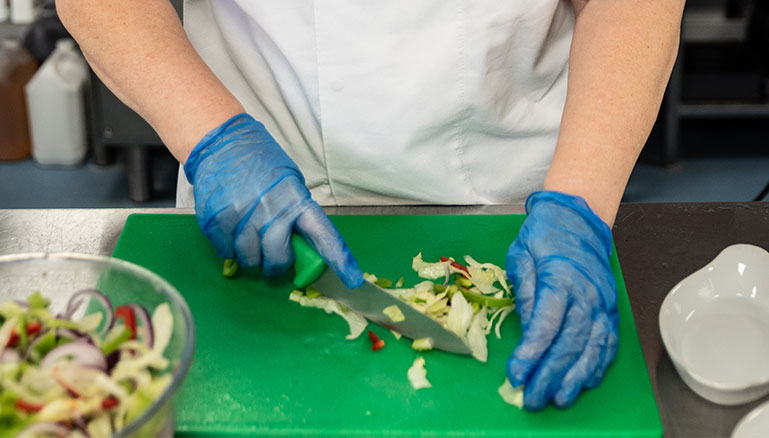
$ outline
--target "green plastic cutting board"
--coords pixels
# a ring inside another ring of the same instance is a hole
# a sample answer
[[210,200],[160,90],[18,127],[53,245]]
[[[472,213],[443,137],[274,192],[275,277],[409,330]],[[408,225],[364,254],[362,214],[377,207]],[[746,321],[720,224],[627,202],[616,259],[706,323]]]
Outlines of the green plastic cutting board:
[[[291,274],[275,279],[264,279],[258,269],[242,270],[232,279],[222,277],[222,260],[199,230],[193,215],[130,215],[113,255],[140,264],[160,274],[179,289],[192,311],[198,333],[195,360],[176,402],[178,435],[366,436],[517,436],[662,436],[662,428],[616,255],[612,259],[619,291],[620,343],[616,359],[599,388],[584,392],[571,408],[564,410],[551,407],[534,414],[505,404],[496,391],[505,379],[504,364],[520,336],[518,315],[512,314],[502,327],[502,340],[490,335],[488,363],[439,351],[424,352],[428,379],[434,387],[414,391],[405,374],[417,356],[407,339],[396,340],[390,332],[373,324],[368,326],[386,341],[386,347],[374,353],[367,335],[352,341],[344,340],[349,328],[342,318],[289,301]],[[466,253],[479,260],[503,265],[506,251],[519,229],[524,217],[507,215],[364,215],[331,217],[365,271],[395,280],[404,274],[407,285],[418,282],[410,267],[412,257],[421,251],[426,261],[449,255],[460,260]]]

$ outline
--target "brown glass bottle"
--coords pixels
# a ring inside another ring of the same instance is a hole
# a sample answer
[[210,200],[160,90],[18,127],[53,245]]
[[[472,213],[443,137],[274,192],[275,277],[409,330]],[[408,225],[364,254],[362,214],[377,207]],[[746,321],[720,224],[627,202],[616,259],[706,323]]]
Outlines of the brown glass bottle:
[[35,60],[23,47],[20,42],[13,40],[1,40],[0,45],[0,160],[19,160],[30,156],[30,140],[27,110],[24,89],[25,84],[31,79],[37,68],[37,64]]

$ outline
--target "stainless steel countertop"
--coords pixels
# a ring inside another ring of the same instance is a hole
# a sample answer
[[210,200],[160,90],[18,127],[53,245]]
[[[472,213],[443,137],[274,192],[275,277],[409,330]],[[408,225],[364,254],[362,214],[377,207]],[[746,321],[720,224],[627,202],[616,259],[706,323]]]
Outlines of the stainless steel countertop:
[[[0,255],[27,252],[72,252],[99,255],[111,255],[114,249],[128,215],[136,213],[165,214],[194,214],[192,209],[138,209],[30,209],[0,210]],[[524,213],[523,204],[510,205],[476,206],[397,206],[375,207],[329,207],[324,209],[330,214],[508,214]]]

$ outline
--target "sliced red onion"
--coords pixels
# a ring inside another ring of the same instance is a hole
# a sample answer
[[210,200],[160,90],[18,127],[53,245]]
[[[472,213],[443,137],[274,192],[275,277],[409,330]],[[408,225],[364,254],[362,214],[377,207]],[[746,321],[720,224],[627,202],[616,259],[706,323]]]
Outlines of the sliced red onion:
[[87,425],[85,419],[83,415],[78,415],[74,420],[74,424],[81,433],[86,437],[90,437],[87,430]]
[[119,349],[118,349],[106,355],[106,365],[107,365],[106,369],[108,374],[112,374],[111,373],[113,369],[119,361],[121,352]]
[[449,286],[448,285],[451,274],[450,269],[450,265],[448,262],[445,266],[445,279],[443,285],[445,287]]
[[59,346],[48,353],[41,362],[41,368],[46,368],[52,366],[59,358],[67,356],[71,356],[73,361],[85,367],[94,368],[104,371],[107,369],[107,361],[101,350],[88,342],[80,341],[75,341]]
[[137,328],[137,332],[141,327],[144,332],[142,338],[145,344],[152,348],[154,341],[154,331],[150,316],[148,312],[140,305],[135,303],[131,303],[127,305],[132,308],[137,318],[141,324]]
[[103,335],[107,333],[112,327],[113,321],[113,308],[111,302],[107,296],[100,292],[94,289],[85,289],[77,292],[71,296],[67,304],[66,310],[64,314],[64,319],[71,319],[72,317],[88,297],[92,298],[100,303],[104,310],[104,320],[102,323],[102,328],[98,334]]
[[29,307],[29,305],[27,301],[18,299],[15,299],[14,302],[15,303],[22,307],[27,308]]
[[59,424],[50,422],[36,422],[20,432],[16,437],[18,438],[37,437],[49,437],[53,438],[66,437],[70,435],[70,429]]
[[64,338],[69,339],[73,341],[81,341],[93,344],[92,338],[88,335],[82,332],[75,330],[63,327],[56,328],[56,334],[58,338]]

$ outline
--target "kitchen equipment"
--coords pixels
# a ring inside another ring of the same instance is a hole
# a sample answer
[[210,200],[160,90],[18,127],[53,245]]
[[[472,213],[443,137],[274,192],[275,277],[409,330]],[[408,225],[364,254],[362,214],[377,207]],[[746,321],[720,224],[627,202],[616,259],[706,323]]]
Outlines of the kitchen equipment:
[[0,0],[0,23],[2,23],[9,19],[10,14],[8,0]]
[[24,87],[33,76],[37,68],[37,64],[33,58],[18,41],[10,39],[2,39],[0,43],[0,161],[7,160],[12,161],[24,159],[30,155],[30,138],[27,114],[27,106],[24,93]]
[[[392,295],[382,288],[366,279],[360,287],[350,290],[332,270],[327,268],[325,263],[318,253],[300,236],[295,233],[292,237],[292,244],[296,255],[294,285],[301,289],[311,285],[323,294],[360,313],[369,320],[400,333],[412,339],[428,338],[432,340],[433,348],[460,354],[472,354],[469,346],[455,334],[444,327],[437,321],[417,311],[406,303]],[[403,321],[395,322],[383,311],[395,305],[404,317]]]
[[38,0],[10,0],[10,18],[12,23],[25,24],[31,23],[40,12],[42,9],[42,1]]
[[704,398],[713,402],[728,405],[740,404],[755,400],[769,392],[769,275],[769,252],[754,245],[736,244],[726,248],[712,261],[677,284],[668,294],[662,304],[659,316],[659,326],[663,342],[678,373],[691,389]]
[[156,274],[144,268],[122,260],[107,257],[67,253],[54,254],[35,253],[0,256],[0,302],[17,299],[25,299],[36,290],[51,300],[52,311],[61,313],[72,295],[80,290],[96,288],[108,296],[114,306],[131,302],[137,303],[151,311],[162,303],[168,303],[174,319],[174,329],[164,355],[170,361],[174,376],[169,386],[161,396],[156,400],[134,421],[118,432],[115,436],[170,436],[174,426],[173,399],[186,375],[193,356],[195,340],[195,329],[189,309],[175,288]]
[[86,129],[85,92],[90,70],[72,39],[57,40],[56,48],[25,87],[25,92],[29,111],[30,131],[32,143],[32,155],[37,162],[43,165],[71,166],[81,163],[84,159],[88,150]]
[[[511,315],[502,326],[502,339],[488,336],[488,361],[484,364],[470,357],[438,351],[415,352],[407,338],[396,339],[386,330],[370,323],[369,328],[387,342],[385,347],[373,353],[367,335],[347,341],[348,325],[339,317],[289,301],[294,272],[272,279],[264,278],[258,269],[241,269],[232,279],[222,276],[223,261],[200,231],[194,215],[131,215],[127,221],[113,255],[153,269],[177,287],[190,305],[198,328],[196,358],[178,398],[176,435],[235,436],[453,436],[476,435],[506,437],[518,435],[557,436],[662,436],[662,428],[616,255],[610,260],[617,277],[620,343],[617,355],[600,386],[581,395],[571,408],[564,410],[551,407],[533,414],[506,404],[496,392],[505,379],[505,362],[521,334],[517,315]],[[441,255],[459,259],[467,253],[477,260],[503,265],[506,251],[522,224],[524,215],[354,215],[330,217],[365,271],[387,278],[405,277],[406,286],[420,281],[411,269],[412,257],[421,251],[425,260],[437,260]],[[422,356],[432,388],[413,390],[405,374],[417,356]]]

